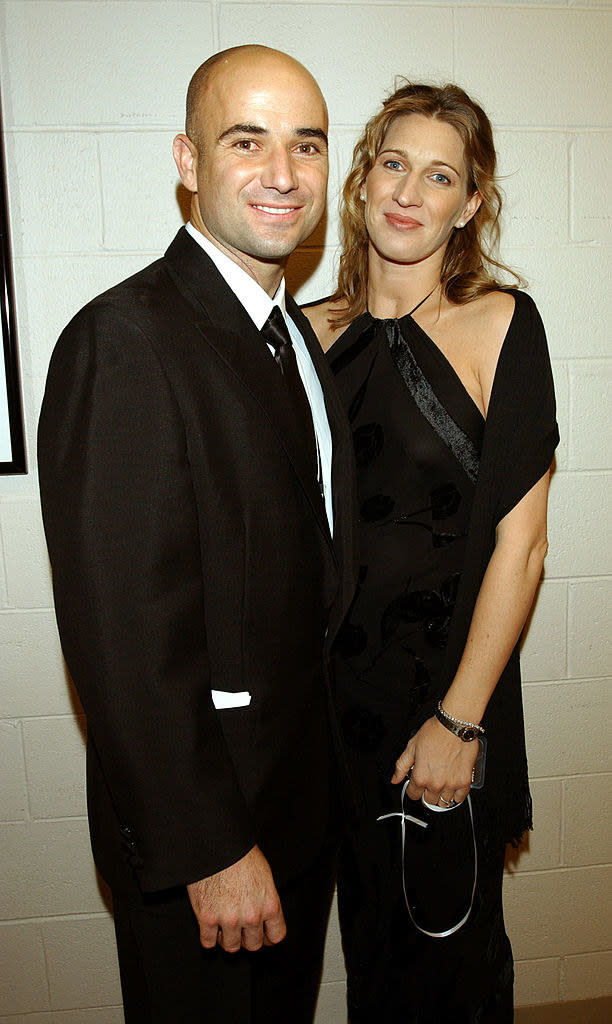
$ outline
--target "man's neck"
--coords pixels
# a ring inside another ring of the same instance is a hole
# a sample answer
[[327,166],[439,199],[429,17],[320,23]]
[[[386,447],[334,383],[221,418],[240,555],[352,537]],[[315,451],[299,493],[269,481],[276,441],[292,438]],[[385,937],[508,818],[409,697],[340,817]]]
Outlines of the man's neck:
[[255,324],[260,331],[269,316],[273,304],[278,304],[283,312],[285,311],[285,294],[284,279],[281,278],[278,288],[271,296],[244,266],[242,262],[236,261],[226,252],[205,235],[190,221],[186,226],[186,230],[206,253]]
[[214,236],[206,226],[200,217],[194,217],[192,210],[191,224],[221,252],[245,272],[272,298],[276,293],[283,277],[285,268],[285,263],[270,262],[259,260],[225,245]]

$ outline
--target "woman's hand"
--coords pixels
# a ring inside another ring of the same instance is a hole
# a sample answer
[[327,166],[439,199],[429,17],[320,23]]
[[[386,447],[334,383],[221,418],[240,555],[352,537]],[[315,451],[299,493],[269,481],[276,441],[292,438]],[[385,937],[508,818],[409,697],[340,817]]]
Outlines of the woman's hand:
[[426,802],[433,805],[448,806],[452,802],[461,803],[469,793],[473,770],[480,746],[477,741],[465,742],[451,733],[435,718],[429,718],[412,738],[396,763],[395,771],[391,781],[395,784],[402,782],[412,767],[412,773],[406,792],[410,799],[417,800],[424,794]]

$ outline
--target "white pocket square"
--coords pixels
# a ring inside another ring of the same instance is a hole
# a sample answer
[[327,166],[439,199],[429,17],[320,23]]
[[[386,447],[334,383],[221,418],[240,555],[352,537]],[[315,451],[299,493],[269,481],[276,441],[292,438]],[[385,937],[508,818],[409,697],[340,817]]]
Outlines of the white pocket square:
[[241,691],[237,692],[216,690],[214,688],[211,692],[214,705],[216,709],[228,709],[249,706],[251,701],[251,694],[247,691]]

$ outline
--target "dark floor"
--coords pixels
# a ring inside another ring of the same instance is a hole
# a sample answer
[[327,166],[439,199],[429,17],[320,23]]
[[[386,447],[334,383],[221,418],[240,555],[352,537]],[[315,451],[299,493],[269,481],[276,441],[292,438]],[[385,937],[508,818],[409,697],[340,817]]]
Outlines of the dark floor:
[[537,1006],[522,1007],[515,1010],[515,1024],[612,1024],[612,997],[599,999],[541,1005]]

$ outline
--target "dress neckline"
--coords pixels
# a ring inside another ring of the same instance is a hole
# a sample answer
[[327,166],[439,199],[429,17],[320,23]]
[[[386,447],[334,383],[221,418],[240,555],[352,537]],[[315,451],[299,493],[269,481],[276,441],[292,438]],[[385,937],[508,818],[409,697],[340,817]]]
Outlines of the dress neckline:
[[430,298],[438,286],[437,283],[432,290],[425,296],[407,313],[402,315],[402,317],[394,318],[393,317],[387,318],[378,318],[373,316],[367,308],[366,309],[367,314],[374,323],[387,323],[396,320],[400,321],[406,317],[412,317],[415,312]]
[[[485,423],[487,418],[482,412],[472,397],[454,368],[435,341],[431,337],[413,318],[412,314],[417,308],[399,318],[374,318],[368,309],[358,316],[351,326],[360,322],[360,334],[366,326],[382,326],[388,323],[397,323],[401,331],[401,325],[405,322],[413,327],[426,342],[436,356],[450,371],[456,379],[480,418]],[[521,303],[525,295],[521,291],[514,289],[499,289],[509,291],[514,299],[514,306],[508,327],[501,346],[492,388],[490,404],[496,390],[497,369],[501,359],[502,353],[519,317],[522,307]]]
[[433,354],[446,368],[457,382],[459,386],[475,409],[480,419],[484,422],[486,418],[482,411],[465,385],[463,381],[446,355],[442,351],[439,346],[423,328],[413,319],[411,315],[408,316],[411,325],[425,341],[431,349]]
[[486,418],[470,393],[456,370],[437,344],[425,330],[414,319],[412,314],[425,302],[429,295],[409,312],[398,318],[375,318],[367,309],[362,315],[365,324],[370,325],[375,328],[383,328],[387,331],[387,326],[397,325],[405,341],[409,343],[404,333],[404,328],[407,327],[417,331],[419,335],[425,342],[436,359],[441,362],[457,382],[461,390],[475,410],[480,420],[484,423]]

